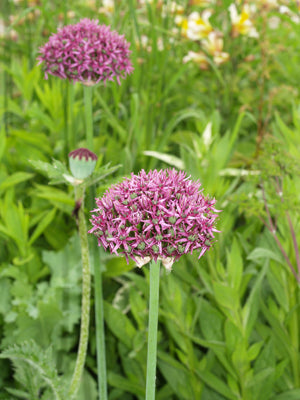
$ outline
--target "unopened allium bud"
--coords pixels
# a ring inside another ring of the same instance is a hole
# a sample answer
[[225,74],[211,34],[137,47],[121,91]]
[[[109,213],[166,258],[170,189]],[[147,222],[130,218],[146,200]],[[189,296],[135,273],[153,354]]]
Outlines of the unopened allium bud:
[[124,78],[133,71],[132,63],[129,58],[130,53],[129,44],[123,36],[112,30],[107,25],[98,25],[98,21],[85,18],[76,24],[69,25],[59,29],[57,33],[52,35],[47,43],[39,49],[40,54],[38,57],[39,63],[43,63],[46,79],[48,78],[48,74],[73,81],[80,81],[87,85],[92,85],[102,81],[113,81],[115,77],[120,85],[120,78]]
[[[214,225],[219,211],[214,208],[215,200],[204,197],[200,188],[201,184],[197,181],[193,181],[183,172],[169,169],[160,171],[154,170],[147,173],[143,170],[137,175],[132,174],[129,178],[107,190],[102,198],[96,199],[97,208],[93,210],[91,222],[93,226],[89,233],[94,233],[98,240],[98,244],[113,253],[125,255],[126,259],[132,258],[140,267],[152,259],[161,260],[166,269],[171,269],[173,262],[184,254],[199,250],[199,258],[211,247],[214,237],[214,232],[218,232]],[[106,232],[100,236],[99,232]]]
[[72,173],[75,178],[80,179],[84,179],[92,174],[95,168],[98,156],[89,150],[85,148],[79,148],[69,153],[69,166]]

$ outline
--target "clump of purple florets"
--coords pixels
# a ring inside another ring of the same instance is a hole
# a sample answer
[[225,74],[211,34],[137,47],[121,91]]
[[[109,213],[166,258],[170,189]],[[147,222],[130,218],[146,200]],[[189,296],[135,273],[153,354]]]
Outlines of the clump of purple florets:
[[128,178],[107,190],[102,198],[96,199],[97,208],[93,210],[91,222],[93,226],[89,233],[94,233],[98,239],[98,244],[116,254],[120,253],[125,255],[127,260],[129,256],[140,266],[153,259],[160,259],[167,268],[171,268],[173,262],[184,254],[191,253],[196,249],[200,250],[199,258],[211,247],[214,237],[214,232],[218,232],[214,226],[218,210],[214,209],[215,199],[205,198],[199,189],[201,185],[199,181],[192,181],[183,171],[169,170],[154,170],[147,173],[143,170],[137,175],[132,174],[130,179]]
[[101,81],[106,82],[107,80],[112,81],[115,77],[120,85],[120,78],[125,78],[127,74],[131,73],[133,69],[129,56],[131,52],[129,49],[129,43],[125,40],[123,35],[119,35],[116,31],[111,31],[109,26],[103,25],[98,25],[98,21],[85,18],[76,24],[66,26],[58,30],[58,33],[52,35],[47,43],[39,49],[40,54],[38,57],[39,63],[44,63],[45,78],[47,79],[49,74],[56,76],[63,79],[68,79],[72,81],[80,81],[89,85],[97,83]]

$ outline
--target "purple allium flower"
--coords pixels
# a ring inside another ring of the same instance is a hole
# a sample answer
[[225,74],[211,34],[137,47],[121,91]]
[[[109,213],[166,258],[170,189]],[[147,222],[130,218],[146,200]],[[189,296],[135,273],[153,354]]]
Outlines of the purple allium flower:
[[150,261],[160,259],[166,268],[170,269],[174,261],[180,258],[183,254],[190,253],[199,248],[199,258],[211,247],[215,232],[219,232],[214,226],[218,211],[214,207],[215,199],[209,199],[204,197],[199,189],[201,185],[199,181],[192,181],[183,170],[179,172],[173,169],[151,171],[147,174],[143,169],[138,175],[132,174],[130,179],[128,178],[106,191],[102,198],[96,199],[97,208],[93,210],[91,222],[93,226],[89,233],[94,233],[98,240],[98,244],[116,254],[120,253],[125,255],[127,262],[129,256],[140,266]]
[[47,43],[39,49],[40,54],[38,57],[39,63],[44,63],[45,78],[47,79],[49,74],[74,81],[80,81],[88,85],[96,84],[101,81],[106,82],[107,80],[112,81],[115,77],[120,85],[120,77],[124,78],[133,71],[132,63],[129,58],[130,53],[129,44],[124,37],[120,35],[115,31],[111,31],[109,26],[103,25],[98,25],[98,21],[85,18],[76,24],[66,26],[58,30],[58,33],[52,35]]

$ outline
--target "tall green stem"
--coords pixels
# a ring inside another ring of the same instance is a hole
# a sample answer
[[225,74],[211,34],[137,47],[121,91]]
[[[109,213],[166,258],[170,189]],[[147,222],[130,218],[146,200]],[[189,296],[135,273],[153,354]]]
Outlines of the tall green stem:
[[84,94],[84,102],[85,108],[84,106],[85,117],[87,146],[89,150],[93,151],[93,125],[92,104],[92,86],[83,86]]
[[74,150],[76,147],[76,133],[74,130],[73,117],[74,97],[74,84],[68,81],[67,84],[67,104],[68,108],[67,113],[67,127],[68,143],[69,147],[68,151]]
[[146,393],[146,400],[154,400],[155,398],[156,365],[157,345],[157,334],[158,320],[159,298],[159,283],[160,265],[160,261],[155,262],[153,260],[150,265],[150,286],[149,309],[148,339],[147,364]]
[[[107,400],[107,383],[106,368],[105,345],[104,323],[103,298],[102,272],[99,265],[95,265],[96,267],[94,271],[95,291],[95,297],[96,331],[97,360],[98,372],[98,391],[99,399],[103,400]],[[94,254],[99,257],[100,252],[97,248]]]
[[[96,329],[97,366],[98,384],[98,395],[100,400],[107,400],[107,388],[106,365],[105,342],[104,317],[103,308],[102,274],[101,269],[101,264],[99,254],[99,250],[97,244],[95,243],[92,249],[93,260],[94,278],[95,313]],[[92,103],[92,87],[84,86],[85,119],[87,147],[93,152],[93,126]],[[91,187],[89,199],[91,208],[94,206],[95,188]]]
[[84,195],[85,189],[83,184],[77,187],[75,198],[77,203],[81,202],[78,214],[78,227],[80,240],[82,264],[82,303],[81,316],[80,339],[75,368],[72,379],[69,391],[70,397],[74,398],[76,395],[80,386],[81,378],[83,371],[86,357],[88,342],[89,329],[90,307],[91,278],[90,271],[89,251],[88,247],[87,230],[84,212]]

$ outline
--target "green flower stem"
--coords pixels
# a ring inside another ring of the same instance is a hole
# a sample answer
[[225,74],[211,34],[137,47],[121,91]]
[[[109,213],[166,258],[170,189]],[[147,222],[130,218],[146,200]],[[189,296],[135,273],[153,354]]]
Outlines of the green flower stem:
[[68,142],[69,148],[68,150],[69,152],[76,149],[76,136],[74,131],[73,118],[74,97],[74,84],[68,81],[67,82],[67,102],[68,106],[67,117],[67,128]]
[[89,150],[93,151],[93,125],[92,104],[92,86],[85,86],[84,84],[83,88],[84,92],[84,103],[85,107],[84,108],[85,116],[86,132],[87,146]]
[[[94,275],[95,293],[95,309],[96,331],[97,362],[98,378],[98,391],[99,399],[103,400],[107,400],[107,387],[106,364],[105,341],[104,320],[103,295],[102,290],[103,286],[102,281],[102,273],[100,265],[95,265]],[[98,248],[94,248],[94,255],[99,259],[100,252]]]
[[[98,395],[100,400],[107,400],[107,387],[106,364],[105,341],[104,319],[103,306],[102,278],[101,265],[99,254],[99,250],[96,241],[92,249],[93,262],[94,278],[95,313],[96,329],[97,366],[98,384]],[[87,147],[93,152],[93,126],[92,103],[92,87],[88,86],[84,86],[85,123],[86,129]],[[94,208],[95,188],[91,186],[89,200],[90,209]]]
[[80,240],[82,264],[82,303],[81,316],[80,339],[76,363],[69,391],[70,398],[74,398],[76,395],[80,386],[81,378],[83,371],[86,357],[88,342],[89,329],[90,307],[91,277],[90,270],[89,251],[88,247],[87,230],[84,212],[84,197],[85,189],[84,185],[81,185],[76,188],[76,202],[81,202],[78,214],[78,227]]
[[148,338],[147,365],[146,390],[146,400],[155,400],[156,374],[156,366],[157,344],[158,311],[159,307],[159,283],[160,265],[160,261],[155,262],[153,260],[150,265],[150,286],[149,309]]

